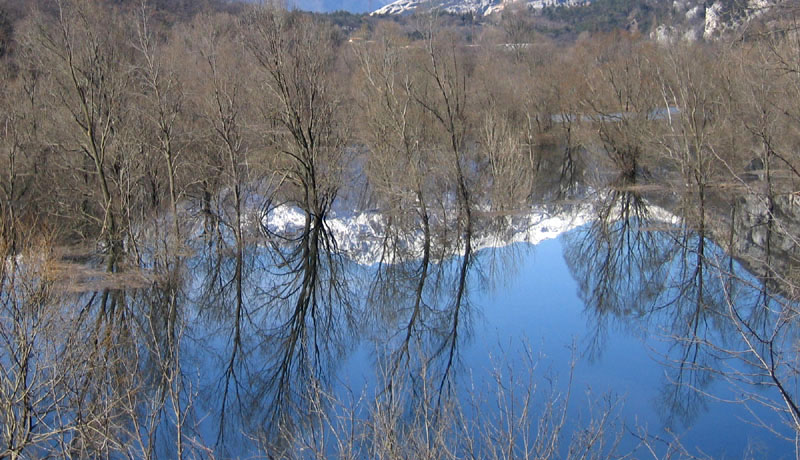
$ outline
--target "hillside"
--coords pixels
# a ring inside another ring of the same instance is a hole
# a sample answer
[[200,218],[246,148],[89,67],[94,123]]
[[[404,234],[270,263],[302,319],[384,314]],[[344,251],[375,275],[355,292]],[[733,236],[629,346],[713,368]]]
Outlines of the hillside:
[[417,12],[434,10],[455,15],[473,15],[491,20],[513,6],[513,14],[526,14],[531,17],[531,26],[540,32],[550,35],[567,33],[575,35],[584,32],[608,32],[614,30],[625,30],[646,34],[661,41],[679,39],[711,39],[726,31],[734,29],[766,11],[774,3],[767,0],[751,0],[746,4],[729,0],[719,0],[708,2],[697,0],[676,0],[672,1],[650,0],[523,0],[512,2],[501,0],[398,0],[373,11],[372,16],[403,16]]

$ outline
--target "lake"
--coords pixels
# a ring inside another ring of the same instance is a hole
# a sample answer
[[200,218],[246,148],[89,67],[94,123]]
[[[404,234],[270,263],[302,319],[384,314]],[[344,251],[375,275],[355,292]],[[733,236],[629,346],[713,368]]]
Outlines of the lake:
[[[275,309],[262,300],[283,291],[286,275],[275,269],[280,248],[251,250],[251,267],[244,279],[247,317],[236,340],[228,317],[197,316],[200,327],[190,333],[199,386],[214,397],[201,399],[198,433],[207,439],[221,439],[228,456],[251,456],[279,438],[281,445],[334,457],[374,456],[376,437],[389,436],[374,427],[379,419],[409,439],[419,435],[418,428],[443,430],[429,453],[446,445],[465,456],[470,452],[484,458],[496,455],[498,439],[505,439],[516,453],[544,452],[554,458],[581,457],[583,452],[609,458],[630,455],[687,456],[780,458],[793,456],[792,430],[783,423],[782,401],[746,348],[728,312],[751,315],[765,304],[786,302],[706,237],[685,230],[668,212],[651,205],[627,214],[616,210],[612,219],[591,219],[591,208],[570,206],[558,213],[540,211],[506,220],[501,237],[494,231],[478,232],[469,264],[464,265],[456,243],[448,257],[420,258],[420,233],[403,234],[394,241],[402,248],[396,260],[387,263],[385,230],[378,215],[339,216],[330,226],[342,257],[321,259],[319,297],[304,305],[293,303],[298,291],[287,292],[285,305]],[[278,226],[284,235],[294,235],[303,221],[284,211]],[[775,331],[779,339],[793,340],[794,325]],[[767,330],[780,322],[767,312],[759,323]],[[215,273],[230,265],[201,261]],[[347,443],[338,439],[344,433],[350,433]],[[219,415],[227,412],[223,430]],[[545,439],[553,446],[536,446]],[[209,282],[201,275],[198,287]]]

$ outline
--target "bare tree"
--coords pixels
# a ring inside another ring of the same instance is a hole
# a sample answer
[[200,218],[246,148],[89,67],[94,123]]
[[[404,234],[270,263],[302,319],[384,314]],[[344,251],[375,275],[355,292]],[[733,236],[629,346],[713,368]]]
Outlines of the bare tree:
[[[326,380],[335,352],[344,348],[347,331],[353,326],[356,307],[349,291],[346,268],[327,223],[342,183],[349,135],[342,121],[342,100],[335,92],[338,49],[339,43],[332,28],[305,15],[268,6],[254,10],[245,20],[245,43],[258,68],[257,79],[263,94],[258,106],[262,114],[261,135],[274,169],[273,180],[268,186],[261,216],[262,230],[270,247],[269,258],[275,265],[267,268],[276,279],[264,289],[271,318],[262,333],[263,346],[272,354],[258,377],[262,383],[255,394],[274,402],[267,411],[267,430],[275,430],[293,423],[293,419],[302,413],[292,395],[305,393],[305,382]],[[286,235],[276,231],[270,224],[274,211],[294,206],[303,216],[302,227],[294,234]]]

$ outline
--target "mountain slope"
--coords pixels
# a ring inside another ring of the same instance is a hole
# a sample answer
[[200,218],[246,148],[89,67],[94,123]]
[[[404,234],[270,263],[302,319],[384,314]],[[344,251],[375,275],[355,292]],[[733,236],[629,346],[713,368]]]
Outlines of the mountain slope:
[[561,0],[397,0],[375,11],[371,15],[403,15],[418,11],[434,10],[458,15],[470,13],[485,16],[502,11],[508,6],[513,5],[516,11],[527,11],[576,34],[583,32],[607,32],[620,29],[647,34],[660,41],[713,39],[729,31],[735,31],[752,19],[763,15],[779,2],[775,0]]
[[[397,0],[371,13],[375,15],[391,15],[406,14],[418,9],[422,10],[435,9],[454,14],[474,13],[480,15],[488,15],[502,10],[509,1],[503,0]],[[574,6],[587,4],[589,0],[529,0],[524,3],[531,9],[540,9],[550,6]]]

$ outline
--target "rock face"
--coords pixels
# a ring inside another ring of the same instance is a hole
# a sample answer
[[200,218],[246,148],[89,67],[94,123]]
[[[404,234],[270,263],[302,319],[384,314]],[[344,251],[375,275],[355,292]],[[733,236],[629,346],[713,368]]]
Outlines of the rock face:
[[[733,0],[671,0],[671,13],[668,18],[660,18],[668,22],[659,25],[651,32],[651,38],[663,43],[671,43],[677,41],[714,40],[727,31],[735,29],[767,11],[778,0],[748,0],[744,3]],[[397,0],[372,12],[371,15],[398,15],[409,14],[415,11],[435,10],[455,14],[475,14],[481,16],[487,16],[501,11],[509,4],[524,5],[529,9],[536,10],[555,6],[580,7],[591,3],[595,0]],[[641,0],[643,6],[648,0]]]
[[707,1],[693,0],[674,0],[671,5],[674,15],[669,23],[660,25],[651,33],[651,37],[663,43],[667,43],[680,40],[693,41],[700,39],[711,40],[718,38],[721,34],[735,29],[745,24],[752,19],[760,16],[777,3],[772,0],[748,0],[744,2],[732,2],[728,0],[711,0]]
[[[508,2],[504,0],[397,0],[371,13],[373,15],[390,15],[407,14],[417,10],[436,9],[454,14],[460,14],[471,13],[481,15],[488,15],[501,11]],[[590,0],[530,0],[525,3],[532,9],[540,9],[550,6],[576,6],[588,4]]]
[[[800,227],[800,203],[794,194],[774,196],[771,202],[765,196],[746,196],[740,199],[737,208],[738,214],[734,222],[735,233],[740,236],[735,243],[735,253],[740,254],[741,258],[748,262],[752,271],[760,276],[788,281],[787,286],[797,286],[800,267],[800,243],[797,238]],[[795,297],[796,292],[784,293]]]

